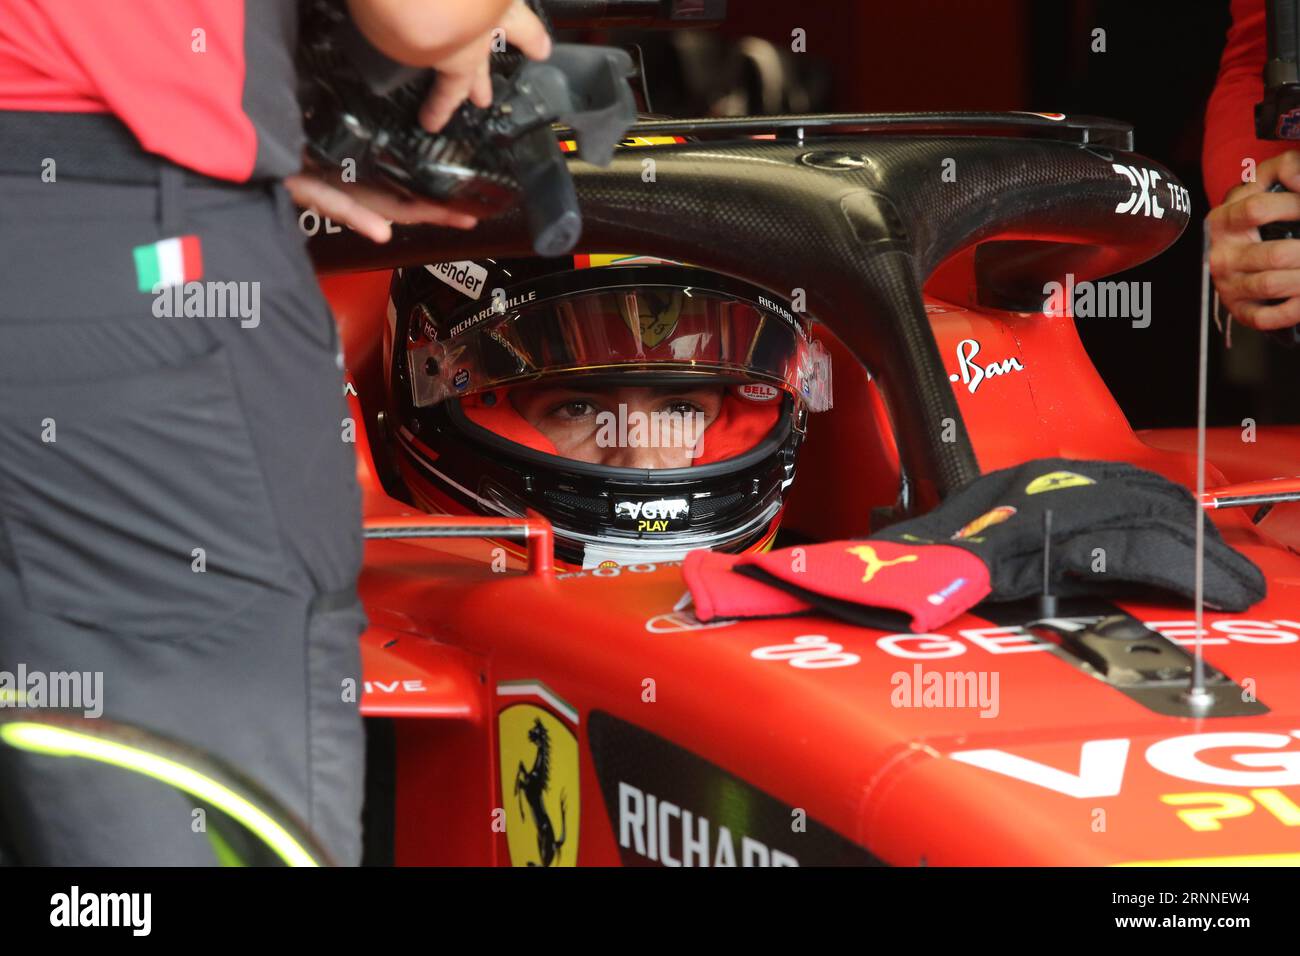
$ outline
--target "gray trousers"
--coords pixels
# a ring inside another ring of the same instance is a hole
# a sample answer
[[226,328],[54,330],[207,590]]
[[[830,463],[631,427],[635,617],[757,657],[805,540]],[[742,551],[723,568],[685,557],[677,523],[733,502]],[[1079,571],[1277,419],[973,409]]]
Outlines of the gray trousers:
[[[358,637],[365,620],[354,595],[362,548],[353,445],[344,440],[345,403],[337,331],[311,271],[291,203],[280,186],[220,186],[162,166],[157,183],[128,185],[0,174],[0,671],[102,673],[103,714],[200,748],[239,769],[300,818],[340,864],[359,863],[363,764]],[[194,825],[193,800],[128,771],[81,760],[21,755],[0,746],[0,814],[20,862],[61,865],[203,865],[214,860],[208,837]],[[138,287],[136,247],[191,234],[200,240],[204,299],[184,315]]]

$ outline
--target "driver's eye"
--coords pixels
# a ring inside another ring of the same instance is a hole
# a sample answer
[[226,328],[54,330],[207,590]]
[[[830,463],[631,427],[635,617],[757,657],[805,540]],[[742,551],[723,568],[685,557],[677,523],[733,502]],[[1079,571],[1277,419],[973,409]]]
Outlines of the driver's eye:
[[586,417],[595,413],[595,407],[591,402],[584,400],[574,400],[564,403],[553,410],[552,414],[559,418],[571,420]]
[[702,411],[701,407],[694,403],[686,400],[671,401],[665,409],[672,414],[689,415]]

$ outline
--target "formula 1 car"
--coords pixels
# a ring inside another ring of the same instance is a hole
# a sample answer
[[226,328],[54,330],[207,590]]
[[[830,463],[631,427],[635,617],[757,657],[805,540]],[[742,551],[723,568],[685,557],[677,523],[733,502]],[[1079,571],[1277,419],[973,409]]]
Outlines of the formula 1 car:
[[[1295,480],[1271,480],[1300,458],[1300,429],[1263,427],[1249,444],[1235,428],[1209,432],[1206,507],[1223,537],[1265,571],[1269,596],[1242,617],[1205,611],[1203,641],[1214,703],[1197,709],[1180,690],[1192,675],[1193,607],[1159,599],[1066,599],[1048,622],[1029,604],[980,605],[936,634],[888,633],[816,616],[702,623],[690,611],[679,561],[557,569],[549,525],[539,516],[465,518],[428,515],[404,502],[389,467],[395,425],[382,412],[379,354],[392,268],[529,252],[527,230],[517,214],[460,234],[406,226],[383,248],[308,218],[313,254],[344,334],[369,541],[361,589],[371,625],[363,640],[370,760],[367,837],[371,862],[476,865],[1063,865],[1300,863],[1300,508],[1288,502],[1252,510],[1230,505],[1294,500]],[[931,507],[979,473],[1046,456],[1128,461],[1190,486],[1196,469],[1194,429],[1134,432],[1083,351],[1072,318],[1124,285],[1098,282],[1168,248],[1190,221],[1189,194],[1166,168],[1133,152],[1129,127],[1093,118],[1017,113],[837,115],[638,123],[633,137],[677,137],[674,145],[623,148],[607,170],[571,163],[586,225],[578,253],[626,250],[699,264],[784,295],[799,288],[836,363],[834,410],[809,420],[806,450],[782,525],[793,542],[848,538]],[[1066,290],[1066,309],[1043,311],[1048,288]],[[653,155],[657,176],[644,182],[642,160]],[[1086,641],[1060,641],[1062,628],[1086,634]]]

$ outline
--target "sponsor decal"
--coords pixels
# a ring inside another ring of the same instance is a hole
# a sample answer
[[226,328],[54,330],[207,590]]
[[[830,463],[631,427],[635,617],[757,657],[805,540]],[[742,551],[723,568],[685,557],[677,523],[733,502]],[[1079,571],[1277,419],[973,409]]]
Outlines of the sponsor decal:
[[[1194,733],[1159,740],[1149,745],[1144,754],[1145,763],[1163,774],[1195,783],[1231,787],[1277,788],[1300,785],[1300,729],[1283,732],[1238,732]],[[1131,738],[1114,738],[1082,742],[1076,767],[1063,768],[996,748],[954,751],[946,755],[951,759],[1078,799],[1094,799],[1119,795],[1130,759]]]
[[468,385],[470,381],[470,372],[466,368],[461,368],[453,375],[453,386],[459,391],[463,391]]
[[589,577],[608,578],[618,577],[625,572],[634,574],[655,572],[659,567],[670,566],[679,566],[681,561],[670,561],[655,563],[643,563],[621,565],[611,559],[601,560],[597,566],[586,570],[565,573],[556,575],[556,580],[566,580]]
[[1089,477],[1068,471],[1054,471],[1040,476],[1034,479],[1026,486],[1025,493],[1030,495],[1048,492],[1068,488],[1095,484],[1095,480]]
[[761,295],[757,297],[758,304],[763,308],[774,313],[792,324],[796,323],[790,309],[773,300]]
[[441,281],[472,299],[478,300],[484,290],[488,273],[486,268],[472,261],[463,260],[426,265],[426,269]]
[[958,577],[943,588],[928,595],[926,599],[929,604],[936,606],[940,606],[965,586],[968,580],[963,577]]
[[537,296],[536,289],[507,298],[503,297],[494,299],[492,304],[483,308],[454,324],[449,330],[448,338],[454,337],[466,331],[488,317],[505,315],[511,310],[535,301]]
[[432,315],[427,306],[420,304],[415,307],[415,311],[420,323],[420,328],[424,338],[430,342],[437,340],[437,328]]
[[[942,633],[919,634],[903,632],[883,636],[876,641],[877,647],[893,657],[914,660],[940,659],[961,656],[972,648],[996,655],[1048,651],[1055,645],[1042,641],[1018,624],[1003,626],[961,629],[954,636]],[[1240,643],[1255,645],[1286,645],[1300,642],[1300,621],[1276,620],[1226,620],[1207,623],[1203,640],[1205,646],[1219,646]],[[1142,621],[1144,626],[1183,646],[1193,646],[1196,630],[1194,620],[1166,621]],[[1082,626],[1099,620],[1099,615],[1057,617],[1057,622],[1077,622]]]
[[1247,816],[1260,809],[1284,826],[1300,828],[1300,805],[1295,801],[1300,791],[1293,789],[1290,795],[1277,787],[1251,789],[1247,794],[1231,792],[1193,792],[1164,794],[1160,796],[1161,802],[1168,806],[1182,808],[1175,811],[1178,818],[1191,829],[1198,832],[1212,832],[1224,829],[1223,821]]
[[951,540],[960,540],[969,539],[990,527],[1003,523],[1016,514],[1017,510],[1014,506],[998,506],[981,515],[964,526],[951,536]]
[[1162,177],[1160,173],[1149,169],[1117,163],[1113,163],[1112,168],[1118,174],[1126,178],[1133,190],[1129,197],[1116,206],[1115,213],[1122,215],[1142,215],[1149,218],[1162,219],[1166,210],[1159,204],[1159,189],[1158,184]]
[[573,729],[578,724],[578,712],[540,681],[506,681],[497,685],[497,697],[532,697],[550,706],[544,707],[532,702],[512,703],[498,713],[499,759],[509,857],[513,866],[576,866],[580,815],[579,745]]
[[661,532],[684,526],[689,518],[690,508],[689,501],[684,498],[672,498],[641,502],[637,501],[615,501],[613,505],[615,521],[641,532]]
[[878,557],[874,547],[867,545],[860,545],[846,549],[847,553],[857,556],[864,562],[865,566],[862,583],[867,583],[873,580],[877,573],[887,567],[918,561],[918,556],[914,554],[906,554],[892,560],[883,560]]
[[1291,139],[1300,138],[1300,108],[1293,108],[1278,117],[1276,125],[1278,139]]
[[757,383],[747,383],[735,387],[734,391],[737,396],[752,402],[761,403],[770,402],[779,398],[781,394],[781,390],[775,386]]
[[1018,358],[1012,357],[982,365],[973,361],[981,350],[981,345],[976,339],[963,339],[958,343],[956,351],[958,364],[958,372],[950,374],[949,378],[954,384],[960,382],[965,385],[969,393],[975,394],[980,386],[989,378],[1008,375],[1014,372],[1024,371],[1024,367]]
[[363,682],[363,688],[366,695],[426,694],[429,690],[422,679],[407,679],[403,680],[381,681],[377,680],[373,681],[368,680]]
[[651,732],[597,710],[589,715],[587,733],[595,770],[624,866],[756,866],[857,865],[879,863],[867,851],[842,837],[801,810],[783,803],[729,772]]
[[708,623],[702,622],[690,610],[682,610],[657,615],[647,620],[645,624],[645,630],[650,633],[663,634],[727,627],[736,624],[738,620],[716,620]]
[[802,635],[795,638],[788,644],[761,647],[750,652],[753,659],[765,661],[783,661],[795,668],[816,670],[851,666],[859,663],[861,659],[858,655],[845,651],[843,645],[832,642],[825,635]]

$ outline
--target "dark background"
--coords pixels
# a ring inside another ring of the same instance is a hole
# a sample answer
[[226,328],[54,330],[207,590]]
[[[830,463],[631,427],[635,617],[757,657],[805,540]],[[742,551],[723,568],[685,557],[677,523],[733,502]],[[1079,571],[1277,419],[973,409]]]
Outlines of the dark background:
[[[651,106],[672,115],[733,115],[791,110],[829,111],[954,110],[1026,110],[1107,116],[1134,124],[1137,150],[1170,167],[1192,194],[1194,224],[1209,211],[1200,172],[1203,119],[1230,19],[1226,0],[790,0],[731,0],[729,22],[719,30],[613,36],[617,40],[638,40],[645,54]],[[1197,331],[1200,302],[1200,228],[1195,224],[1165,253],[1122,277],[1152,283],[1152,325],[1142,330],[1112,319],[1080,320],[1080,334],[1098,368],[1136,428],[1193,424],[1195,415]],[[1210,423],[1300,421],[1300,406],[1293,385],[1300,357],[1249,330],[1235,326],[1229,355],[1211,328]],[[776,55],[784,61],[780,98],[764,94],[755,61]],[[806,31],[807,53],[790,54],[791,30]],[[1093,29],[1105,29],[1106,53],[1091,52]]]

